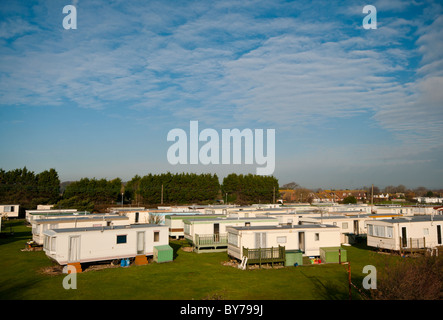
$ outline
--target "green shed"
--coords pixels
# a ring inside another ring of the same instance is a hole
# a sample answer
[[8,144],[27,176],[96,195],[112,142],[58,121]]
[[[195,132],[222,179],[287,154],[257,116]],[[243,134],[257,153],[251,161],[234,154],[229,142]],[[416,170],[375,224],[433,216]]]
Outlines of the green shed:
[[333,263],[346,262],[347,260],[347,251],[344,249],[340,247],[323,247],[321,248],[320,249],[320,258],[322,262],[327,263]]
[[287,250],[285,253],[286,258],[285,261],[285,266],[295,266],[296,264],[299,266],[303,264],[303,253],[299,250]]
[[169,262],[173,260],[173,248],[168,245],[164,245],[160,246],[155,246],[154,249],[154,261],[160,263],[165,262]]

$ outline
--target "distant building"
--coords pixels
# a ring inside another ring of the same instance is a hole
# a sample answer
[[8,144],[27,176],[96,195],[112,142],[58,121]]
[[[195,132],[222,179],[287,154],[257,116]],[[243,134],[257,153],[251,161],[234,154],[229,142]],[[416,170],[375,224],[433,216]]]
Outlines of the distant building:
[[14,204],[7,204],[3,205],[0,205],[0,216],[9,218],[13,217],[15,218],[19,217],[19,211],[20,205]]
[[416,199],[418,203],[433,203],[431,204],[439,203],[443,203],[443,198],[437,197],[417,197],[413,199]]

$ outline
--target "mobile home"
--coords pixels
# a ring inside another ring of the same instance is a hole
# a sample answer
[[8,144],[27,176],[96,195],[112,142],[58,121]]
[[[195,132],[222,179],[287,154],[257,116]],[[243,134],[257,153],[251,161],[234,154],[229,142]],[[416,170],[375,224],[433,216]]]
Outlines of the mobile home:
[[366,221],[371,220],[370,215],[364,214],[365,215],[351,216],[334,216],[336,215],[328,216],[304,217],[300,218],[300,222],[302,225],[311,224],[328,224],[333,225],[339,227],[340,233],[341,243],[348,243],[349,239],[348,235],[364,235],[367,233],[366,228]]
[[32,220],[36,219],[49,218],[57,218],[61,216],[62,216],[85,215],[90,213],[86,211],[80,212],[77,211],[77,209],[52,209],[48,210],[26,210],[25,213],[25,218],[27,222],[32,223]]
[[367,226],[368,231],[367,238],[367,245],[373,247],[397,251],[408,249],[413,249],[434,248],[442,245],[443,216],[414,216],[392,219],[368,221]]
[[113,214],[90,214],[92,215],[80,216],[60,216],[56,217],[52,216],[48,219],[36,219],[32,220],[32,238],[35,243],[39,245],[43,245],[44,237],[44,231],[52,229],[83,228],[86,227],[98,227],[116,225],[128,225],[130,220],[126,217]]
[[261,225],[278,225],[278,220],[273,218],[264,217],[242,218],[232,218],[222,217],[224,218],[192,219],[184,220],[184,236],[193,246],[196,252],[201,252],[206,249],[215,250],[226,250],[227,246],[227,233],[226,228],[230,226],[247,226],[245,227]]
[[199,212],[197,213],[183,213],[177,214],[177,213],[165,216],[165,224],[169,229],[169,236],[176,239],[184,237],[184,221],[190,219],[212,219],[226,217],[226,215],[218,214],[202,214]]
[[227,228],[228,238],[227,254],[241,261],[244,255],[245,249],[251,249],[284,247],[286,251],[297,250],[301,251],[304,256],[320,256],[320,248],[325,247],[340,247],[340,232],[338,226],[328,225],[321,225],[312,224],[308,225],[293,225],[257,226],[246,227],[244,226],[231,226]]
[[16,204],[7,204],[3,205],[0,205],[0,216],[2,216],[6,218],[17,218],[19,217],[19,213],[20,205]]
[[168,245],[168,228],[165,226],[150,224],[136,224],[135,225],[96,227],[45,230],[44,234],[44,250],[47,256],[61,265],[73,264],[77,265],[82,263],[115,260],[115,259],[136,258],[140,257],[146,259],[147,256],[153,256],[155,247]]

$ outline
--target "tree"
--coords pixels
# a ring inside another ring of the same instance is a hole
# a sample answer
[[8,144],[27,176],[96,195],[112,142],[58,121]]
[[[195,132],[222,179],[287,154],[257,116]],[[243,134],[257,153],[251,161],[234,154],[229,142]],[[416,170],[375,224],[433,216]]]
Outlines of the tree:
[[343,204],[355,204],[357,203],[357,199],[354,196],[350,195],[346,197],[343,200]]
[[298,188],[300,186],[295,182],[292,182],[285,184],[282,186],[280,187],[283,189],[290,189],[294,190]]
[[58,200],[60,196],[60,182],[58,174],[55,170],[51,168],[50,171],[46,170],[40,173],[36,176],[37,182],[37,186],[40,197],[44,199],[42,204],[55,204]]
[[280,197],[278,181],[275,177],[269,176],[251,175],[253,174],[243,175],[238,175],[233,173],[224,178],[222,185],[222,194],[229,194],[234,199],[236,203],[241,204],[264,203],[271,203]]
[[38,204],[42,204],[55,203],[59,198],[59,194],[60,182],[57,173],[55,169],[46,170],[38,174],[36,174],[25,167],[22,169],[16,169],[8,171],[0,169],[0,202],[7,203],[19,203],[22,210],[31,209],[35,209]]

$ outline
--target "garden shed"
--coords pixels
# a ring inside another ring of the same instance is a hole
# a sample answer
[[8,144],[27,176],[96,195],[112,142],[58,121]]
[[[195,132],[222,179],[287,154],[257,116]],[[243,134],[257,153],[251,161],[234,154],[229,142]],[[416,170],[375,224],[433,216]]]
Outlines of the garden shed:
[[285,254],[286,259],[285,262],[285,266],[298,266],[303,265],[303,255],[302,251],[298,250],[286,250],[286,256]]
[[159,246],[155,246],[154,248],[154,252],[153,257],[154,261],[158,263],[169,262],[173,260],[173,250],[171,246],[167,245],[163,245]]
[[320,258],[322,262],[327,263],[337,263],[346,262],[347,260],[347,251],[344,249],[340,247],[323,247],[321,248],[320,249]]

